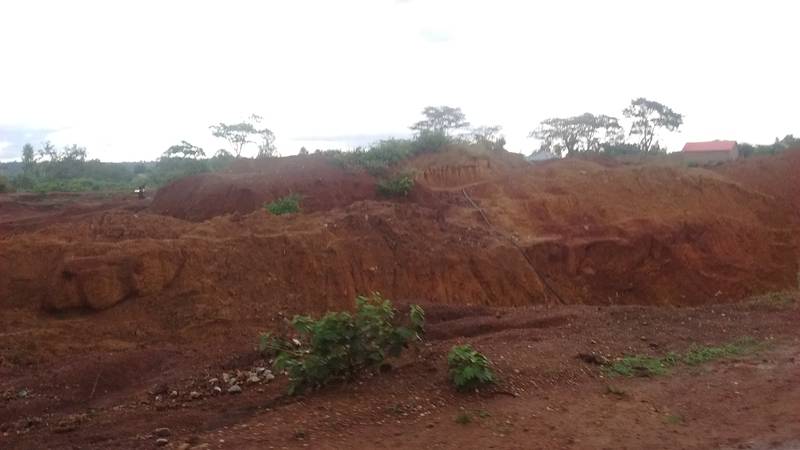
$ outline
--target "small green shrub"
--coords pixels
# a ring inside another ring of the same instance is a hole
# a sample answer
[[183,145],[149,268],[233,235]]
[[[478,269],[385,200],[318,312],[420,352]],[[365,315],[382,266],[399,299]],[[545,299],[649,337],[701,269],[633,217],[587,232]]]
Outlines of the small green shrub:
[[296,194],[292,194],[276,200],[265,205],[265,209],[273,215],[281,215],[289,213],[296,213],[300,211],[300,196]]
[[473,349],[470,345],[453,346],[448,355],[449,374],[452,382],[459,391],[466,391],[471,390],[483,385],[495,383],[494,374],[490,367],[489,360],[482,354]]
[[307,316],[295,316],[291,323],[299,336],[291,340],[266,334],[261,335],[259,349],[268,357],[275,356],[274,366],[277,371],[286,371],[290,380],[289,394],[300,393],[307,388],[319,388],[332,382],[349,380],[361,372],[374,369],[383,365],[385,358],[398,356],[411,342],[421,339],[425,320],[422,308],[416,305],[411,306],[409,317],[410,326],[406,327],[394,325],[396,311],[389,300],[383,298],[376,292],[369,297],[357,296],[355,314],[344,312],[329,312],[317,321]]
[[408,196],[414,186],[414,179],[409,175],[401,175],[396,177],[379,182],[377,186],[379,194],[391,197]]
[[368,149],[358,148],[350,152],[343,152],[329,153],[334,159],[348,169],[356,169],[363,170],[374,176],[384,176],[392,166],[417,154],[427,152],[434,152],[439,150],[446,144],[457,142],[463,142],[439,132],[424,132],[412,139],[389,139],[380,141],[372,145]]
[[12,188],[11,184],[7,178],[1,175],[0,176],[0,193],[11,192]]

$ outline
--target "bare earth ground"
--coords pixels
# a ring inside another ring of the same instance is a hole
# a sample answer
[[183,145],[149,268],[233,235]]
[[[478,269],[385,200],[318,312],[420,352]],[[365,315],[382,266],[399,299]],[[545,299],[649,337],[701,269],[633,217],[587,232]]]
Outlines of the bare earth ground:
[[[297,398],[284,397],[285,382],[276,382],[234,395],[209,393],[207,379],[224,371],[246,370],[258,362],[255,352],[230,360],[207,349],[142,343],[126,350],[71,356],[70,360],[4,374],[1,387],[7,394],[0,420],[4,423],[3,448],[154,448],[156,427],[171,429],[169,449],[184,443],[211,448],[375,448],[623,449],[664,448],[699,449],[791,449],[800,445],[800,340],[796,325],[800,317],[796,295],[794,302],[765,300],[740,304],[687,308],[562,306],[552,307],[466,309],[430,307],[429,341],[418,353],[412,352],[389,373]],[[747,336],[766,344],[756,353],[692,367],[678,367],[670,374],[649,378],[608,377],[603,370],[576,357],[580,353],[596,352],[611,358],[627,353],[655,355],[684,351],[693,344],[719,345]],[[455,394],[446,381],[445,354],[452,344],[468,341],[494,361],[501,381],[499,387],[475,394]],[[148,391],[161,382],[178,391],[178,397],[158,401]],[[459,425],[455,417],[466,411],[473,421]],[[189,390],[204,392],[199,400],[188,399]],[[18,391],[28,390],[26,398],[17,398]]]
[[[248,167],[182,180],[143,202],[125,195],[0,195],[0,448],[214,448],[781,449],[800,449],[799,238],[800,150],[778,157],[739,162],[710,170],[572,160],[530,167],[509,155],[480,155],[451,151],[415,158],[402,169],[414,171],[418,186],[408,199],[375,199],[374,179],[364,174],[354,177],[341,168],[317,157],[280,159],[276,166]],[[244,392],[233,394],[210,380],[267,366],[254,348],[258,332],[280,328],[291,315],[350,308],[355,294],[379,290],[398,304],[421,303],[429,316],[425,342],[396,361],[389,372],[297,397],[285,397],[286,379],[241,385]],[[702,345],[723,345],[748,337],[759,343],[755,351],[695,366],[680,364],[664,375],[653,377],[612,377],[600,366],[577,357],[596,353],[612,361],[629,353],[660,356]],[[447,382],[446,352],[456,343],[470,343],[492,360],[500,381],[497,387],[458,395]],[[301,192],[305,207],[301,214],[272,218],[259,205],[287,192]]]

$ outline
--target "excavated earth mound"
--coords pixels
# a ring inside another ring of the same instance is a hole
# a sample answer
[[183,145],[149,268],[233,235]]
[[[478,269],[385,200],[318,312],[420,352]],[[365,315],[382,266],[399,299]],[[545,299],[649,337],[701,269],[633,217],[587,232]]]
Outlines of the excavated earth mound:
[[[145,303],[179,301],[189,308],[187,323],[204,316],[239,320],[264,311],[317,311],[348,306],[355,295],[375,290],[400,301],[423,299],[436,303],[503,306],[548,303],[687,305],[738,300],[748,295],[796,286],[798,270],[797,219],[790,187],[782,191],[759,182],[764,161],[737,163],[734,167],[716,172],[654,165],[612,166],[572,159],[531,166],[515,155],[454,148],[413,159],[397,171],[413,171],[417,182],[414,196],[397,201],[375,197],[374,179],[364,174],[353,174],[322,156],[295,157],[238,165],[226,173],[200,175],[175,182],[158,192],[148,212],[122,207],[81,215],[78,220],[48,225],[0,239],[0,295],[3,305],[55,311],[102,310],[126,301]],[[303,213],[274,217],[261,209],[262,202],[290,192],[302,193]],[[783,156],[779,165],[797,161],[797,152]],[[791,178],[791,169],[777,175]]]
[[800,148],[781,152],[776,155],[766,155],[738,161],[720,166],[715,170],[724,176],[743,185],[774,197],[779,200],[787,203],[795,213],[795,218],[800,220]]
[[375,180],[366,174],[347,173],[331,157],[315,155],[311,156],[295,156],[265,160],[236,161],[226,172],[200,174],[179,180],[163,188],[156,193],[151,208],[153,212],[193,221],[200,221],[224,214],[237,213],[250,213],[262,207],[266,203],[290,194],[299,194],[303,199],[304,212],[323,211],[346,206],[357,200],[371,199],[375,197]]

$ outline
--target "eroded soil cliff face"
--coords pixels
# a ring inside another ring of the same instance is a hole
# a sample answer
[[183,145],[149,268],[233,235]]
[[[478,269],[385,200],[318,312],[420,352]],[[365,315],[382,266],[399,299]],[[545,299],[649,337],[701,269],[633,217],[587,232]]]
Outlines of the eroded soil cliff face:
[[[764,178],[776,178],[756,159],[751,174],[743,163],[718,172],[653,165],[627,166],[567,159],[531,167],[511,154],[489,154],[453,149],[416,158],[397,170],[414,171],[417,183],[413,196],[399,200],[375,198],[374,179],[364,174],[353,175],[323,156],[285,158],[275,162],[280,168],[241,165],[230,173],[193,176],[163,188],[148,209],[110,202],[108,209],[43,220],[19,231],[8,224],[5,238],[0,241],[0,297],[6,306],[67,310],[99,310],[140,298],[181,296],[191,302],[236,302],[238,314],[250,314],[247,305],[267,305],[274,310],[320,310],[347,306],[355,294],[377,290],[392,298],[454,304],[508,306],[546,303],[687,305],[738,300],[746,296],[796,286],[798,269],[796,190],[772,187]],[[303,213],[276,217],[262,210],[261,205],[288,192],[302,192]],[[791,165],[799,158],[796,151],[781,158]],[[236,193],[246,188],[251,199],[244,203]]]

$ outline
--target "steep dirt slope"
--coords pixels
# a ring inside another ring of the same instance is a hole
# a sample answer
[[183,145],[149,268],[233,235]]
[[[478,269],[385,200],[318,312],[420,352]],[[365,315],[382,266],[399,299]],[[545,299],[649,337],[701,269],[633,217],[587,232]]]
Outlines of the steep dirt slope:
[[411,163],[421,184],[429,188],[475,204],[483,210],[483,217],[465,207],[448,209],[447,220],[452,223],[479,223],[523,249],[538,270],[567,303],[618,303],[687,304],[737,298],[779,286],[793,286],[798,272],[796,231],[798,223],[794,211],[779,199],[737,182],[701,169],[683,169],[662,165],[615,165],[572,159],[532,166],[507,161],[509,157],[459,158],[454,151],[425,156]]
[[733,181],[786,202],[793,208],[796,218],[800,221],[800,148],[780,153],[776,155],[766,155],[738,161],[720,166],[714,169],[719,173]]
[[[104,309],[127,300],[181,296],[196,304],[236,302],[232,318],[251,313],[248,305],[269,305],[269,310],[320,310],[348,305],[354,294],[377,290],[394,298],[459,304],[520,305],[536,303],[637,303],[682,305],[736,300],[748,295],[796,286],[798,269],[795,213],[775,198],[707,172],[652,166],[605,167],[591,162],[570,159],[531,167],[514,155],[468,152],[454,149],[417,158],[398,170],[414,170],[418,185],[411,199],[354,201],[375,195],[363,175],[349,179],[346,171],[323,158],[296,158],[264,173],[262,182],[276,190],[295,191],[307,186],[303,213],[273,218],[258,206],[249,214],[220,215],[206,222],[192,223],[156,214],[118,209],[83,216],[80,221],[47,227],[0,240],[0,297],[4,304],[53,310]],[[192,205],[207,205],[203,215],[240,208],[239,197],[225,197],[224,192],[239,192],[262,172],[236,173],[181,180],[160,191],[151,209],[159,212],[174,194],[183,196],[169,207],[184,208],[191,217]],[[336,200],[348,205],[336,208]]]

